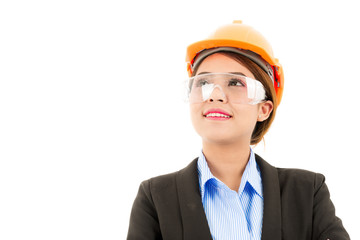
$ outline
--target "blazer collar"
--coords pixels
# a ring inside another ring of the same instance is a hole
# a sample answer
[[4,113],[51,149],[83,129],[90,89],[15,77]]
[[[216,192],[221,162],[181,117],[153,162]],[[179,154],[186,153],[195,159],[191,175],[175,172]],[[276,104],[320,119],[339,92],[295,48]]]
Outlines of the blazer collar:
[[[189,240],[195,239],[210,240],[212,239],[209,227],[207,222],[206,215],[203,208],[199,187],[199,183],[197,167],[197,157],[185,168],[179,171],[176,177],[176,181],[179,199],[180,210],[182,219],[184,239]],[[281,214],[280,191],[277,169],[269,164],[255,153],[255,157],[260,169],[262,178],[264,202],[264,208],[262,234],[262,240],[281,240]]]
[[255,157],[258,164],[261,172],[263,188],[264,200],[264,209],[263,218],[262,235],[261,240],[281,240],[281,210],[280,189],[277,169],[269,164],[259,156],[255,153]]
[[212,238],[203,207],[199,187],[199,182],[197,168],[197,157],[185,168],[179,171],[176,177],[176,181],[179,199],[180,210],[182,218],[184,240],[196,240],[200,239],[205,240],[211,240]]

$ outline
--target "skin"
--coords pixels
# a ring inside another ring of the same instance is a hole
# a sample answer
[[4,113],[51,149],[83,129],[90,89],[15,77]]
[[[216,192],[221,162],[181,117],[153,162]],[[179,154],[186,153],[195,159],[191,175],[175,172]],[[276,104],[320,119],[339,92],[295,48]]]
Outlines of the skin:
[[[224,97],[216,87],[209,99],[202,103],[190,104],[190,113],[192,122],[195,129],[202,139],[203,152],[206,158],[209,168],[213,175],[234,191],[238,191],[241,182],[241,178],[250,156],[250,147],[251,136],[257,121],[263,121],[268,118],[273,108],[273,102],[267,101],[256,105],[244,104],[235,104],[228,101],[226,96]],[[205,72],[239,72],[250,78],[254,78],[254,75],[244,66],[238,62],[220,53],[216,53],[204,59],[199,67],[196,75]],[[223,121],[206,118],[204,115],[208,110],[214,108],[221,109],[230,114],[231,118]]]

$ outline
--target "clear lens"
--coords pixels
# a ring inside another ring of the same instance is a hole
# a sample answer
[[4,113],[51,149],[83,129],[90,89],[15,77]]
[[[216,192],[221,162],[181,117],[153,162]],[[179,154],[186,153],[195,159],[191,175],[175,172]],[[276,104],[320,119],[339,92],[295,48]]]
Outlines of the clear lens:
[[221,98],[233,103],[256,104],[260,102],[265,99],[265,91],[263,85],[258,81],[254,79],[241,75],[237,74],[225,73],[208,73],[197,75],[188,79],[187,84],[187,93],[188,99],[190,103],[200,103],[205,101],[209,99],[219,99]]

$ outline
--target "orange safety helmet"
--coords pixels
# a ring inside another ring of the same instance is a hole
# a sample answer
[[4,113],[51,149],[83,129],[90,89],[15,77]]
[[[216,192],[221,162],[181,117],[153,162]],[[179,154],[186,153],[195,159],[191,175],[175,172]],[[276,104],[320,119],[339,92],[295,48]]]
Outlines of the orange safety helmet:
[[192,44],[188,46],[186,55],[187,69],[189,76],[191,76],[194,68],[199,59],[202,59],[215,52],[222,51],[230,51],[238,53],[250,58],[253,61],[259,65],[273,80],[278,105],[279,105],[282,97],[284,82],[284,76],[282,67],[278,59],[274,58],[274,54],[270,45],[262,35],[250,26],[242,24],[242,21],[233,21],[233,23],[220,27],[211,35],[206,39]]

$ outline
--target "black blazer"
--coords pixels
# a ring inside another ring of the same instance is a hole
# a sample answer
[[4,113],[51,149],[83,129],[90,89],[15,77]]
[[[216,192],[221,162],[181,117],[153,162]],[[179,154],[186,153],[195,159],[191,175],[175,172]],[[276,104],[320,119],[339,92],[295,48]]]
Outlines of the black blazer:
[[[297,169],[282,169],[273,167],[256,154],[256,160],[260,168],[263,186],[264,204],[262,235],[262,240],[316,240],[343,240],[350,239],[339,218],[335,216],[335,209],[330,197],[323,175]],[[132,209],[127,240],[153,239],[176,240],[208,240],[212,239],[203,207],[199,190],[199,184],[197,168],[197,158],[185,168],[177,172],[153,178],[141,183],[139,190]]]

